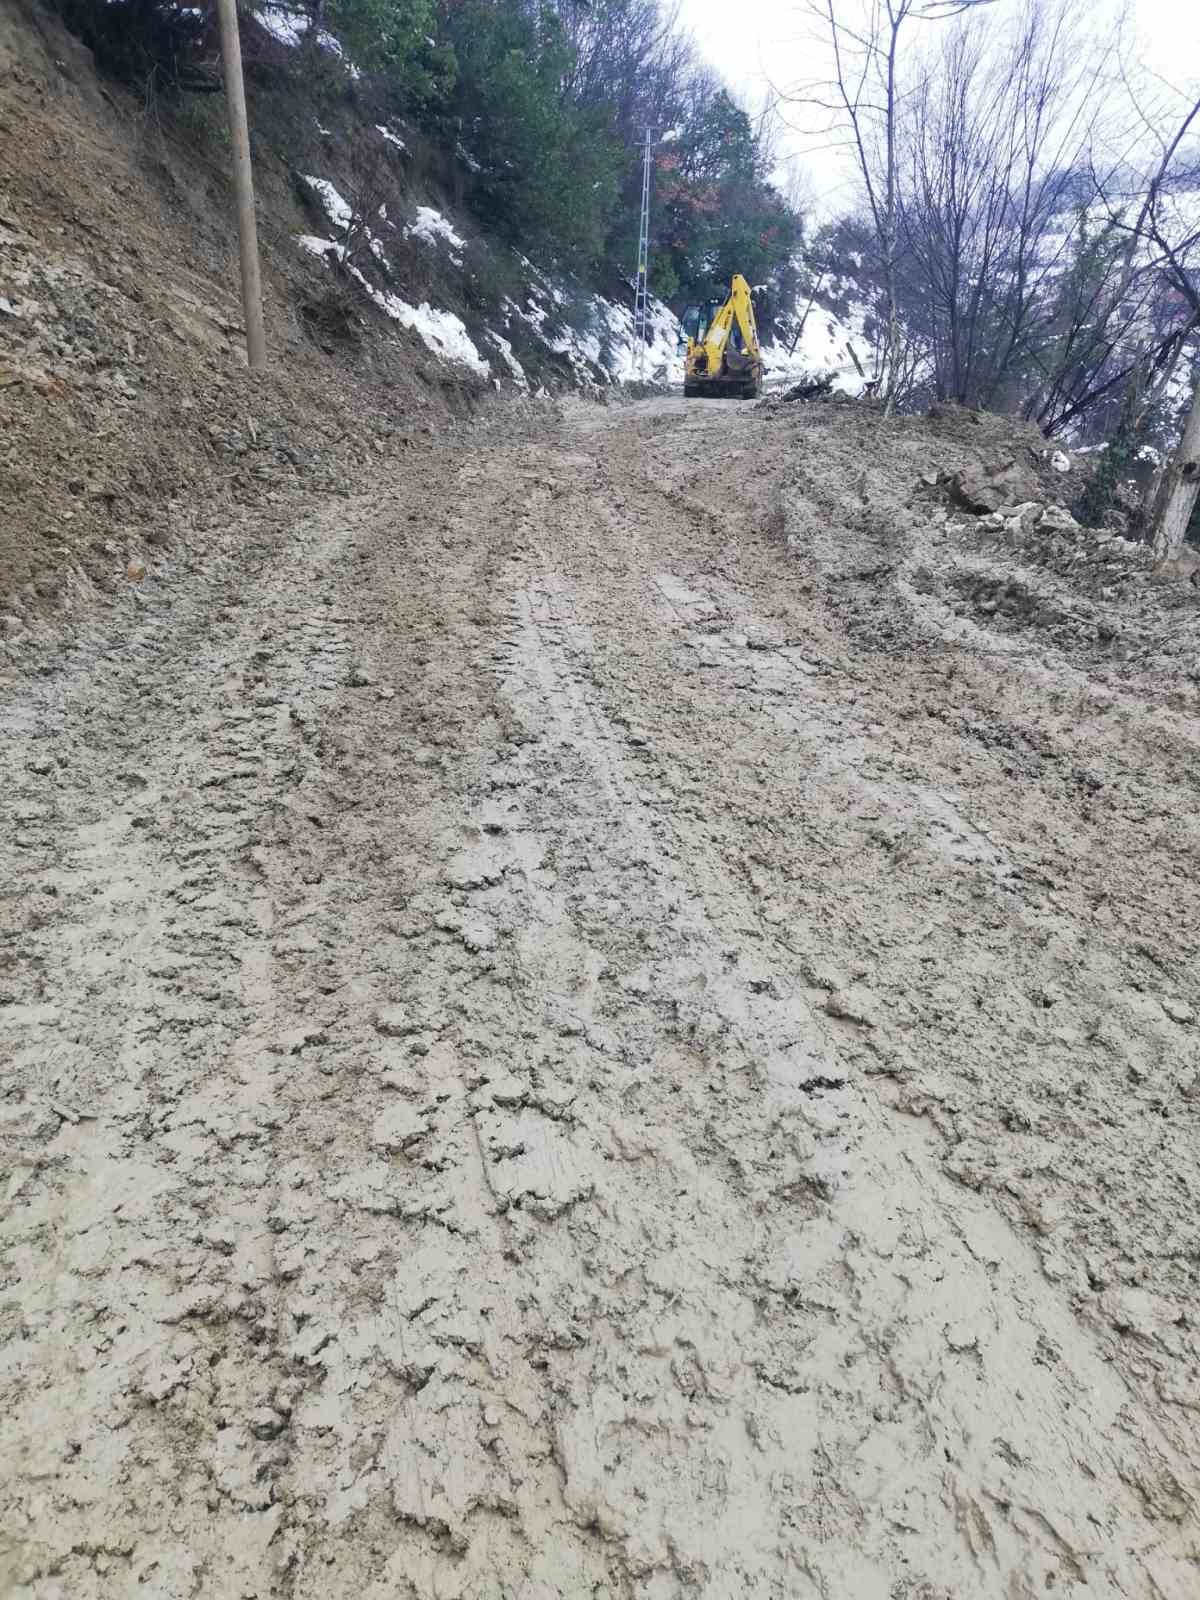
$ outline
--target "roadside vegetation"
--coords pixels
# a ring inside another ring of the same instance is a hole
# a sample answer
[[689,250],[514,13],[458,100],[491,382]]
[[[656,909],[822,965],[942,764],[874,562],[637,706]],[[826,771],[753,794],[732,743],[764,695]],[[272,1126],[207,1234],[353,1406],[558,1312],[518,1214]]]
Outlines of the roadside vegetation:
[[[754,119],[695,52],[673,10],[658,0],[266,0],[244,14],[246,66],[258,83],[284,87],[311,101],[315,113],[340,100],[411,127],[453,170],[457,199],[480,226],[542,267],[568,270],[601,287],[630,276],[635,266],[642,147],[647,127],[653,131],[655,168],[651,289],[667,302],[711,295],[740,270],[759,285],[767,306],[789,310],[803,220],[773,184],[769,118]],[[67,23],[94,49],[101,69],[146,92],[175,98],[220,87],[214,24],[206,9],[164,0],[56,0]],[[281,32],[297,42],[286,54],[270,47]]]
[[[1200,372],[1200,84],[1168,84],[1138,66],[1135,42],[1079,0],[802,0],[826,74],[790,89],[793,111],[818,139],[843,144],[857,175],[861,201],[815,240],[814,260],[835,273],[852,261],[873,345],[878,388],[887,408],[914,410],[945,401],[1022,416],[1051,436],[1079,444],[1106,444],[1111,452],[1083,509],[1098,519],[1137,471],[1144,487],[1185,428]],[[1179,546],[1200,489],[1199,419],[1185,436],[1187,455],[1147,497],[1161,555]]]

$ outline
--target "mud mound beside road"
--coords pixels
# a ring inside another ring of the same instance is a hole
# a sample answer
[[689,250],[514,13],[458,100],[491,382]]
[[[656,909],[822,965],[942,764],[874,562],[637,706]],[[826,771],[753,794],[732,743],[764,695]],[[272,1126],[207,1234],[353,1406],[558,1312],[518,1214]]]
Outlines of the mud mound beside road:
[[[1024,651],[1038,658],[1048,648],[1062,664],[1102,671],[1112,683],[1137,683],[1181,706],[1195,706],[1200,679],[1200,590],[1186,561],[1180,574],[1162,580],[1153,573],[1148,549],[1109,530],[1080,528],[1067,508],[1079,495],[1086,469],[1061,472],[1036,428],[954,407],[937,416],[883,420],[878,406],[843,402],[775,408],[763,416],[767,435],[781,430],[789,464],[783,495],[788,542],[818,578],[846,623],[888,650],[930,650],[984,628],[981,648]],[[997,507],[969,511],[964,503]]]

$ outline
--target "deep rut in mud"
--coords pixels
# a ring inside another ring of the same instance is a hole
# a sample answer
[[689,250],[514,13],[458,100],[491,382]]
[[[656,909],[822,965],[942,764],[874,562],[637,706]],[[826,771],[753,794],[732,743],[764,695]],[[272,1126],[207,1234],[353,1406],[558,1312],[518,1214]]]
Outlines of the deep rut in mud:
[[[815,459],[801,419],[770,432],[753,410],[653,403],[613,413],[579,409],[546,436],[432,454],[377,494],[315,514],[281,547],[150,593],[138,627],[13,688],[3,711],[10,937],[0,1020],[8,1050],[3,1591],[36,1596],[815,1597],[827,1600],[968,1600],[1066,1593],[1185,1600],[1200,1580],[1194,1183],[1200,1098],[1195,1019],[1192,726],[1146,709],[1141,720],[1046,660],[996,659],[930,632],[837,498],[847,461]],[[910,485],[902,449],[871,488],[885,511]]]

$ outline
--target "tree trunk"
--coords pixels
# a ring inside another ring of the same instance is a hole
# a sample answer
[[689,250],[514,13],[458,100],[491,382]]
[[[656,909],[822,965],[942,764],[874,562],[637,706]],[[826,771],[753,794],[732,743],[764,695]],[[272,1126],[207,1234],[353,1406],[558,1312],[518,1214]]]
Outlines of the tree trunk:
[[825,274],[823,271],[818,278],[792,341],[789,351],[789,357],[793,355],[805,328],[807,320],[824,279]]
[[902,8],[898,15],[891,14],[886,87],[886,191],[884,257],[887,310],[887,330],[883,364],[884,417],[891,417],[895,401],[897,348],[899,340],[896,273],[897,235],[896,204],[896,91],[895,74],[899,30],[906,11]]
[[1180,444],[1164,473],[1157,492],[1151,522],[1152,549],[1157,565],[1177,558],[1183,547],[1191,518],[1200,490],[1200,383],[1194,393],[1188,421]]

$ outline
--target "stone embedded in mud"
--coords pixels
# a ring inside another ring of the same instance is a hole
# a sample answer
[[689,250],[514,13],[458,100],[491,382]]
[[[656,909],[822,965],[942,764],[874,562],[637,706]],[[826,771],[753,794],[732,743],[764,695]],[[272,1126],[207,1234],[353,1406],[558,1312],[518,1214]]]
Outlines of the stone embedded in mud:
[[839,1020],[849,1021],[870,1028],[876,1027],[877,1021],[875,1000],[869,993],[856,985],[843,989],[835,989],[828,994],[824,1008],[827,1014]]
[[503,878],[504,867],[499,853],[493,848],[482,846],[477,848],[458,852],[447,864],[443,871],[443,878],[451,887],[463,890],[476,889],[499,883]]
[[395,1038],[407,1037],[419,1031],[418,1025],[404,1006],[397,1004],[380,1007],[375,1013],[374,1024],[377,1031],[386,1037]]
[[1036,525],[1044,509],[1042,503],[1037,501],[1026,501],[1005,510],[1002,515],[1007,530],[1013,533],[1026,533]]
[[1039,490],[1035,475],[1011,459],[987,471],[971,467],[961,469],[952,476],[948,485],[951,498],[965,509],[976,514],[985,514],[1035,499]]
[[1043,511],[1037,523],[1038,530],[1044,532],[1071,533],[1079,531],[1080,526],[1072,515],[1061,506],[1049,505]]
[[1185,1002],[1171,998],[1163,998],[1160,1002],[1163,1010],[1170,1019],[1181,1025],[1188,1025],[1194,1023],[1196,1019],[1196,1014],[1193,1008]]
[[276,1438],[286,1426],[286,1419],[270,1407],[262,1406],[252,1410],[247,1419],[250,1431],[255,1438],[264,1441]]
[[369,1141],[373,1148],[387,1154],[396,1154],[410,1148],[429,1133],[429,1124],[426,1117],[405,1102],[401,1101],[390,1105],[376,1118]]

